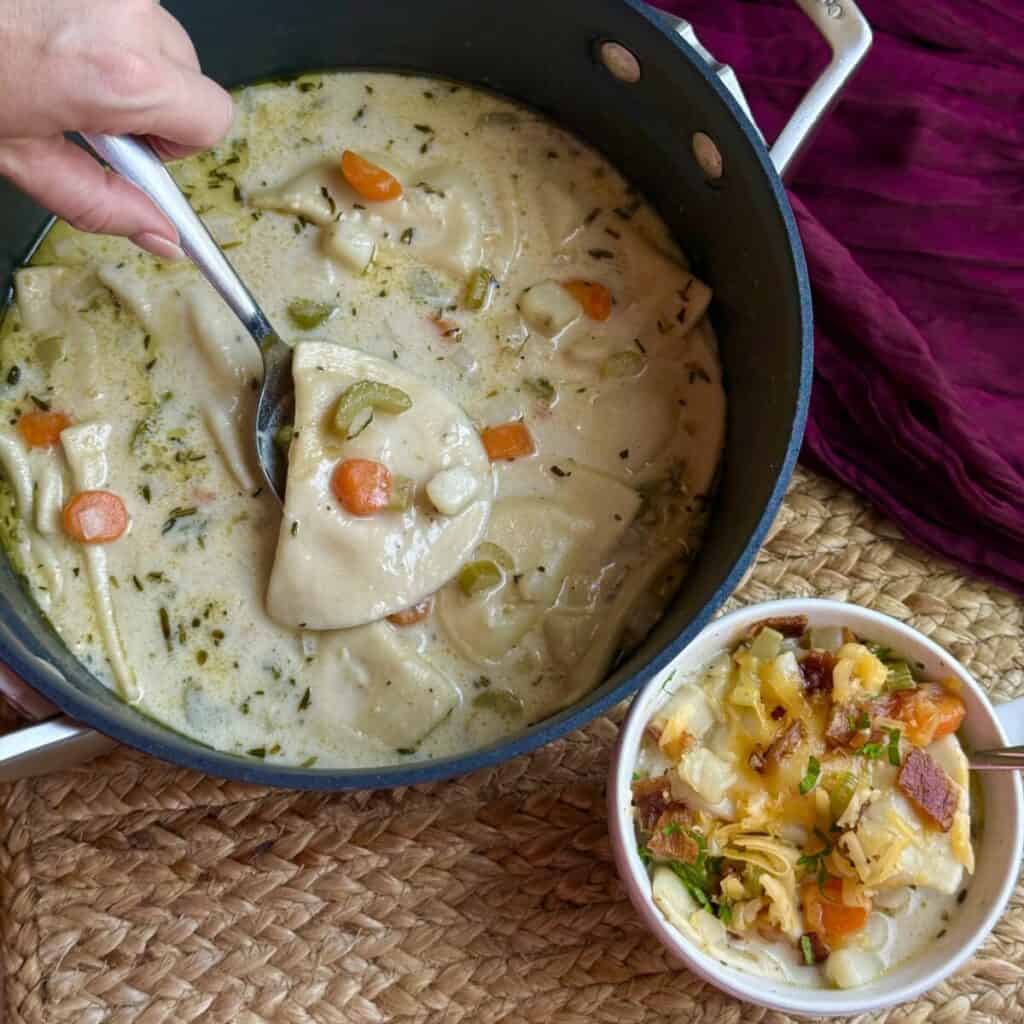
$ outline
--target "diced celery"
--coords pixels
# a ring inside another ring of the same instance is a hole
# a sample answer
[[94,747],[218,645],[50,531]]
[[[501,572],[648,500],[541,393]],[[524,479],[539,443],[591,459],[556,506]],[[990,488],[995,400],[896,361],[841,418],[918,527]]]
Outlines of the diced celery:
[[523,380],[523,387],[538,399],[548,405],[553,404],[556,394],[556,389],[548,379],[544,377],[528,378]]
[[917,685],[908,662],[902,659],[886,662],[888,669],[888,674],[883,689],[888,692],[912,689]]
[[288,304],[287,311],[290,319],[296,327],[302,330],[311,330],[319,326],[327,320],[333,311],[333,307],[327,304],[307,299],[296,299]]
[[493,543],[485,541],[478,545],[476,553],[479,558],[492,561],[507,572],[512,573],[515,569],[512,557],[505,549]]
[[845,771],[843,772],[829,774],[823,784],[829,795],[831,813],[833,821],[837,821],[847,809],[857,786],[857,778],[853,773]]
[[457,577],[458,584],[463,593],[469,597],[493,589],[501,584],[504,578],[504,574],[501,568],[493,561],[486,559],[478,559],[463,566]]
[[773,629],[766,627],[760,631],[751,644],[750,653],[761,661],[772,661],[780,652],[784,638],[782,634]]
[[524,707],[522,699],[508,689],[489,689],[476,695],[472,702],[474,707],[491,710],[501,715],[510,716],[522,714]]
[[823,627],[813,627],[808,631],[809,648],[835,653],[845,643],[842,627],[834,626],[825,626]]
[[370,409],[396,415],[406,411],[413,405],[410,397],[402,390],[386,384],[368,380],[360,380],[348,387],[339,398],[335,411],[333,425],[337,432],[347,435],[357,416],[365,410]]
[[407,477],[395,474],[392,478],[392,487],[387,509],[391,511],[405,511],[411,507],[414,497],[415,483]]
[[601,375],[608,378],[625,378],[638,376],[644,369],[646,365],[646,360],[643,355],[630,349],[610,354],[601,367]]
[[468,279],[464,295],[464,304],[468,309],[478,311],[484,309],[488,302],[495,279],[493,275],[488,269],[481,267],[475,270]]

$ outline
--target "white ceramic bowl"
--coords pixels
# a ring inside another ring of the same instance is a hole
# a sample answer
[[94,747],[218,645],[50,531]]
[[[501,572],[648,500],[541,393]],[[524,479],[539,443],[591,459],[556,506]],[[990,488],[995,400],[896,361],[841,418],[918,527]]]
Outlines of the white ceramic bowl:
[[922,665],[928,678],[956,677],[961,683],[968,713],[959,735],[968,750],[1024,743],[1024,699],[994,708],[970,674],[947,652],[915,630],[891,618],[859,606],[824,600],[789,599],[748,606],[712,622],[678,657],[639,692],[623,725],[611,766],[608,788],[609,824],[616,863],[631,900],[652,933],[692,971],[724,991],[753,1004],[802,1015],[829,1016],[859,1014],[911,1000],[934,987],[964,964],[997,922],[1013,890],[1021,861],[1024,820],[1021,783],[1016,772],[981,772],[985,824],[976,843],[976,871],[968,883],[968,895],[949,924],[945,935],[920,954],[866,986],[845,990],[810,989],[738,971],[709,956],[671,926],[652,902],[649,876],[637,853],[631,806],[631,780],[645,726],[655,710],[679,688],[692,680],[715,655],[733,646],[754,623],[770,617],[804,614],[811,625],[846,625],[862,637],[884,644]]

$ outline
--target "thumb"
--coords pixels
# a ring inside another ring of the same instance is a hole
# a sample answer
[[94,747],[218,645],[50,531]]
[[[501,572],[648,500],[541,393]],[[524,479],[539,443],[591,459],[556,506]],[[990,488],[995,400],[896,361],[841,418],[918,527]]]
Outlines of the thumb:
[[79,230],[130,237],[143,248],[162,258],[173,259],[182,257],[176,230],[139,189],[104,168],[85,152],[64,138],[63,137],[8,139],[0,142],[0,173],[35,200]]

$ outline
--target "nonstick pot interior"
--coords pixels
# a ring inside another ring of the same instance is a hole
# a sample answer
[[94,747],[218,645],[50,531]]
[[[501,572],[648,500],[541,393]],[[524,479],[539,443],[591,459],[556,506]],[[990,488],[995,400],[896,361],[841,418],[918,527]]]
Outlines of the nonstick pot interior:
[[[0,568],[0,659],[70,714],[135,747],[213,774],[290,787],[357,788],[405,784],[457,775],[520,754],[580,726],[629,694],[674,656],[726,599],[755,554],[781,500],[802,437],[811,365],[811,312],[802,252],[786,197],[756,133],[707,67],[650,10],[631,0],[521,0],[498,7],[478,0],[434,0],[430,3],[249,0],[170,0],[166,5],[190,30],[206,72],[228,86],[310,70],[349,67],[406,70],[482,85],[546,112],[604,152],[660,211],[691,260],[695,272],[714,286],[713,320],[719,336],[728,397],[727,446],[706,540],[677,599],[643,646],[600,687],[565,712],[515,736],[464,756],[376,770],[333,771],[283,768],[210,750],[162,726],[120,702],[73,658],[4,561]],[[47,222],[46,214],[0,182],[0,282],[9,289],[12,275]],[[601,41],[621,42],[640,59],[640,81],[629,85],[613,77],[596,57]],[[710,183],[693,157],[692,135],[699,131],[712,137],[723,157],[723,177]]]

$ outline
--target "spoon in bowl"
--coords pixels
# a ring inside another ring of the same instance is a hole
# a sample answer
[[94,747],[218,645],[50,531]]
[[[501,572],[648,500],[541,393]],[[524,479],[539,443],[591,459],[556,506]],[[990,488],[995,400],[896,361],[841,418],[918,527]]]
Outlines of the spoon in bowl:
[[258,346],[263,362],[263,379],[259,394],[255,425],[255,444],[258,461],[267,486],[283,501],[287,470],[287,455],[275,441],[275,434],[283,424],[291,420],[294,410],[294,388],[291,372],[292,350],[282,339],[154,151],[144,140],[133,137],[83,133],[82,137],[89,147],[118,174],[141,190],[177,229],[182,249],[236,315]]

